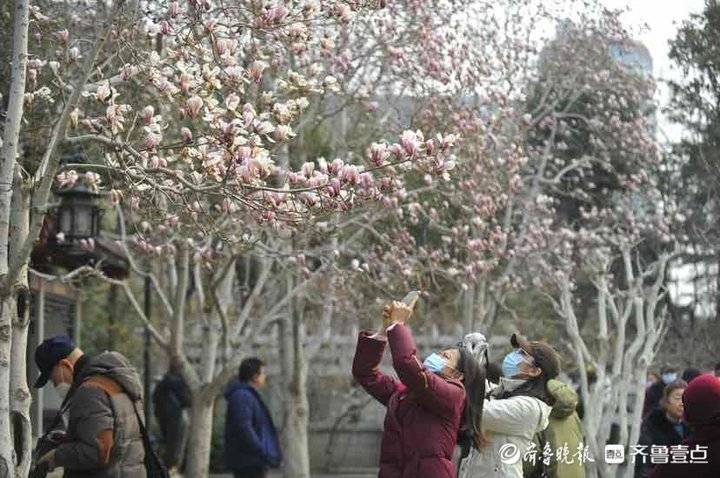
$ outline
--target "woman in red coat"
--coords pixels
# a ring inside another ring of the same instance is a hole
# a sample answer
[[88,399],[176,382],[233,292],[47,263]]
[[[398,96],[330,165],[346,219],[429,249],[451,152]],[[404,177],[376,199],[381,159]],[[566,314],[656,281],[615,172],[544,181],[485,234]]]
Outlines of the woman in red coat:
[[[431,355],[423,363],[418,359],[415,345],[410,329],[404,324],[412,313],[412,308],[400,302],[393,302],[392,306],[385,306],[383,332],[372,334],[361,331],[353,364],[353,376],[369,393],[387,408],[382,439],[379,478],[454,478],[457,472],[451,460],[461,427],[477,447],[482,443],[481,416],[485,385],[485,376],[476,359],[464,348],[450,348]],[[380,373],[379,366],[387,343],[389,343],[394,368],[399,379]]]

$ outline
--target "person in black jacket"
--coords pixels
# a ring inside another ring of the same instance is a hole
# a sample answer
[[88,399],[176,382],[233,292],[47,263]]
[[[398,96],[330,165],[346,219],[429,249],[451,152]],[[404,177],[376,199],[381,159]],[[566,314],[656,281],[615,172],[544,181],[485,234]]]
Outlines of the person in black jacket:
[[264,364],[259,358],[246,358],[240,365],[238,377],[227,386],[225,393],[227,404],[225,435],[225,460],[227,468],[233,473],[235,478],[264,478],[269,468],[276,468],[281,464],[282,456],[276,429],[271,416],[258,392],[266,383]]
[[678,379],[677,370],[673,367],[666,366],[661,371],[661,380],[647,388],[646,391],[642,414],[643,419],[645,418],[658,407],[664,390],[666,386]]
[[159,424],[162,437],[163,451],[163,460],[168,469],[172,470],[176,468],[181,470],[184,462],[185,448],[188,436],[189,422],[188,411],[192,404],[191,392],[188,386],[180,374],[179,366],[173,362],[168,371],[157,385],[153,393],[153,404],[155,416]]
[[[669,447],[675,445],[679,445],[688,434],[688,428],[683,419],[684,408],[683,403],[683,394],[688,385],[684,380],[677,380],[664,388],[660,402],[660,406],[649,413],[643,421],[639,445],[647,447],[644,451],[649,456],[652,446],[664,446]],[[637,455],[635,465],[635,478],[647,478],[653,469],[648,457],[644,457]]]

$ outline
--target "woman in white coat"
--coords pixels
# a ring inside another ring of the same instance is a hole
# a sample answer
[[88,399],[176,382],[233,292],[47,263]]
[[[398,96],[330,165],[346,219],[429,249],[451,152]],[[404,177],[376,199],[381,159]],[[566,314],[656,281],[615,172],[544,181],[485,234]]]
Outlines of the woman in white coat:
[[[486,442],[483,446],[470,448],[470,452],[461,462],[458,478],[523,478],[522,459],[532,442],[534,435],[547,427],[552,404],[552,400],[546,390],[546,382],[558,375],[560,367],[558,354],[551,346],[543,342],[530,341],[515,333],[510,339],[514,350],[505,356],[502,367],[505,377],[501,378],[500,385],[491,392],[483,407],[482,426]],[[542,459],[542,449],[537,452],[537,459]]]

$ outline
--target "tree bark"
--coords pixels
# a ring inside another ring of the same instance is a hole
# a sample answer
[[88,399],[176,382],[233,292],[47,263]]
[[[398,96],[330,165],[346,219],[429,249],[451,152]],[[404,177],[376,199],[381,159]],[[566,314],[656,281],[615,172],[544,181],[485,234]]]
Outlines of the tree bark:
[[304,339],[304,331],[301,312],[297,306],[296,301],[292,301],[289,308],[291,328],[291,335],[290,339],[292,360],[288,385],[285,415],[284,452],[284,478],[309,478],[310,474],[308,430],[309,408],[307,397],[307,364],[305,359],[303,347]]
[[191,410],[190,425],[191,423],[187,448],[188,449],[185,476],[201,478],[207,478],[209,474],[210,454],[212,440],[213,420],[215,401],[215,397],[202,392],[193,394],[193,402]]
[[[10,402],[12,434],[15,446],[14,450],[17,462],[15,473],[16,478],[25,478],[28,473],[31,459],[32,441],[32,430],[30,418],[30,410],[32,399],[27,382],[27,351],[28,329],[30,317],[30,297],[28,279],[28,268],[26,263],[20,273],[13,289],[16,314],[12,323],[12,332],[10,386],[11,393]],[[30,202],[19,168],[16,168],[15,180],[13,186],[10,238],[10,255],[14,253],[26,239],[29,229]]]
[[[18,378],[11,373],[11,367],[15,365],[12,360],[13,320],[16,315],[14,280],[6,281],[10,266],[9,261],[9,252],[12,188],[17,161],[23,112],[23,106],[26,83],[26,69],[28,54],[29,0],[16,0],[13,27],[11,81],[0,158],[0,275],[3,279],[0,294],[0,477],[14,476],[17,457],[14,450],[13,427],[15,420],[11,420],[11,404],[19,403],[11,400],[11,387],[12,377]],[[18,420],[18,430],[22,429],[22,420]],[[21,403],[25,403],[24,397],[18,397]]]
[[463,293],[463,326],[465,334],[475,332],[475,302],[476,284],[473,282],[468,285],[468,289]]

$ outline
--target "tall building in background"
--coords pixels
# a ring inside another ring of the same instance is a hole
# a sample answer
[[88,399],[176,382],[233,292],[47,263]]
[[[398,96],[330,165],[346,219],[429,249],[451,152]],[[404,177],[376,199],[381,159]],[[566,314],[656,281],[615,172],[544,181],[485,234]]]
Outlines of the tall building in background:
[[634,41],[618,42],[610,46],[609,51],[612,58],[625,67],[631,69],[644,76],[649,77],[653,76],[653,59],[648,48],[642,43]]

